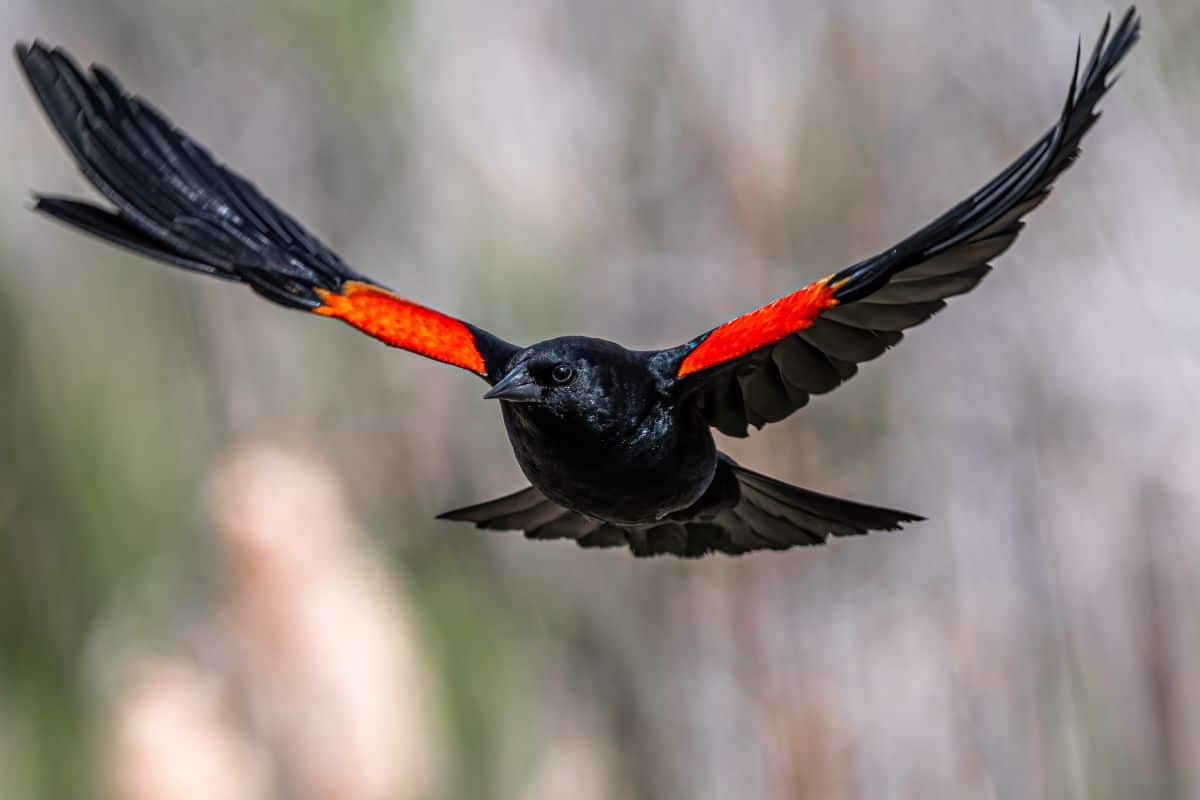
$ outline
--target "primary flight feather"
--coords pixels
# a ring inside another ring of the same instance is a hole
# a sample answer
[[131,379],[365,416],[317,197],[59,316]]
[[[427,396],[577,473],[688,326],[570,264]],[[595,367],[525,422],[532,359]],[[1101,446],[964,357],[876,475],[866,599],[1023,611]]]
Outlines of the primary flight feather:
[[735,436],[785,417],[856,374],[858,363],[877,357],[944,306],[947,298],[973,290],[1017,236],[1024,217],[1046,198],[1056,177],[1077,158],[1080,140],[1098,118],[1097,103],[1111,85],[1110,74],[1138,39],[1140,22],[1132,7],[1114,30],[1106,23],[1087,65],[1077,63],[1061,116],[1045,135],[982,189],[894,247],[725,323],[680,346],[658,351],[632,351],[606,340],[567,336],[520,348],[474,325],[413,302],[359,274],[246,180],[224,166],[144,100],[127,93],[113,75],[98,65],[83,73],[62,49],[18,43],[15,54],[40,104],[86,178],[111,202],[112,210],[70,198],[38,195],[36,210],[119,246],[172,265],[241,283],[277,304],[338,319],[388,344],[476,373],[492,386],[484,397],[498,399],[514,453],[531,486],[514,494],[442,515],[490,529],[520,529],[531,539],[572,539],[584,547],[629,546],[636,556],[727,554],[823,543],[829,537],[896,529],[918,515],[839,499],[783,483],[742,467],[717,450],[711,429]]

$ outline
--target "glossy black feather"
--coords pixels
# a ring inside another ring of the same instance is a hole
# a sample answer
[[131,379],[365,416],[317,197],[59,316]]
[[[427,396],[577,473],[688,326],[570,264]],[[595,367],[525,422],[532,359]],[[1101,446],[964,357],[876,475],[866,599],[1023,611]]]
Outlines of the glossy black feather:
[[228,280],[239,280],[235,274],[204,262],[195,260],[173,249],[170,245],[151,236],[122,216],[90,204],[66,198],[37,196],[35,210],[93,235],[142,255],[163,261],[182,268],[200,272]]
[[[971,290],[990,272],[989,261],[1004,252],[1017,237],[1024,217],[1047,198],[1053,180],[1077,158],[1081,138],[1097,120],[1096,104],[1111,85],[1110,74],[1138,39],[1140,23],[1132,7],[1110,35],[1107,21],[1086,66],[1080,71],[1079,57],[1062,112],[1054,126],[1016,160],[974,194],[889,250],[846,268],[830,277],[839,305],[824,312],[812,327],[763,348],[773,354],[784,352],[782,357],[764,361],[761,350],[683,380],[681,387],[715,428],[731,436],[747,436],[749,424],[757,427],[786,415],[777,400],[790,387],[801,387],[814,394],[829,391],[854,374],[853,364],[876,357],[902,339],[902,332],[928,319],[944,307],[946,299]],[[832,358],[827,364],[797,350],[795,341],[803,341]],[[729,397],[735,385],[742,394],[740,403],[712,403],[712,398]],[[780,376],[757,374],[766,363],[781,366]],[[681,362],[704,336],[678,349]],[[808,401],[805,396],[785,411],[790,414]],[[770,416],[759,411],[769,407]]]

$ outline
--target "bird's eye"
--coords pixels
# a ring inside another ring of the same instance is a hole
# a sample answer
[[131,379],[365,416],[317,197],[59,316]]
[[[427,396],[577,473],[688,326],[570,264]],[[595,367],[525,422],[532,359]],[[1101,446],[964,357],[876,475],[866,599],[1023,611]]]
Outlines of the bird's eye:
[[563,385],[570,383],[575,378],[575,370],[571,365],[564,363],[559,363],[552,368],[551,377],[556,384]]

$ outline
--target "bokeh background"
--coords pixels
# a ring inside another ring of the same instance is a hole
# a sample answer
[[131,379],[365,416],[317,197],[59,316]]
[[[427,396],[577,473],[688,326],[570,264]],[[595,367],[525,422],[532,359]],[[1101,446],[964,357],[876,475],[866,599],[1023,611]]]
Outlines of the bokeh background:
[[[959,300],[845,388],[748,440],[721,442],[736,458],[787,481],[928,515],[909,530],[809,551],[684,562],[578,549],[434,521],[435,513],[522,487],[494,404],[473,377],[384,347],[338,324],[274,308],[239,288],[162,268],[67,232],[28,213],[28,191],[87,192],[10,63],[0,74],[0,797],[154,798],[928,798],[1200,798],[1200,6],[1191,0],[1144,2],[1145,32],[1080,159],[980,291]],[[648,348],[676,344],[745,309],[888,246],[977,187],[1040,135],[1061,108],[1079,33],[1089,45],[1111,5],[1090,0],[614,3],[320,0],[4,0],[0,43],[40,36],[108,66],[314,229],[359,269],[417,298],[524,343],[574,330]]]

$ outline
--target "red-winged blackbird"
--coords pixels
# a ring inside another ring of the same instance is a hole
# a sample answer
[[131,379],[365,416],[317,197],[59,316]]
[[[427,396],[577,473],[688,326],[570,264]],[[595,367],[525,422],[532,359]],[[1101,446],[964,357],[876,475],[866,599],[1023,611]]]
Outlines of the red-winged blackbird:
[[386,343],[474,372],[492,385],[485,398],[499,398],[510,442],[531,486],[512,495],[441,515],[491,529],[517,529],[534,539],[572,539],[585,548],[628,545],[637,556],[727,554],[824,543],[827,537],[896,529],[920,516],[843,500],[789,485],[743,468],[716,449],[711,428],[736,437],[786,416],[855,375],[858,363],[874,358],[900,341],[903,332],[944,308],[946,298],[974,289],[1020,232],[1023,217],[1047,198],[1053,180],[1076,159],[1080,140],[1099,116],[1094,107],[1109,87],[1108,75],[1139,37],[1139,21],[1132,7],[1109,38],[1110,18],[1081,74],[1078,49],[1075,72],[1060,119],[1042,138],[981,190],[894,247],[725,323],[676,348],[635,352],[609,341],[580,337],[555,338],[522,349],[472,325],[407,300],[351,270],[337,255],[138,96],[130,96],[103,66],[83,74],[63,50],[17,44],[16,56],[46,114],[87,178],[117,209],[113,211],[63,197],[37,196],[36,209],[102,239],[169,264],[242,283],[277,304],[339,319]]

